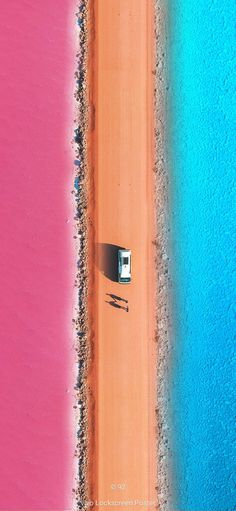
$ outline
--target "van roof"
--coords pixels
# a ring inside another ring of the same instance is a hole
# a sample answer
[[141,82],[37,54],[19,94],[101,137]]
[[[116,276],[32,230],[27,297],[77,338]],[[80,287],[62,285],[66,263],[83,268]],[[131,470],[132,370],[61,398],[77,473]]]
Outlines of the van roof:
[[123,255],[126,256],[131,254],[131,250],[129,249],[119,249],[119,253],[122,257]]

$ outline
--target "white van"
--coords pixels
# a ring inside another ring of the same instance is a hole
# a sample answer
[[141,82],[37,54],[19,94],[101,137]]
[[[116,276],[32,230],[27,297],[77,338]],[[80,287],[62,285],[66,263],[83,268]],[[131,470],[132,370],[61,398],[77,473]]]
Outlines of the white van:
[[118,252],[118,282],[121,283],[130,283],[131,281],[131,250],[125,249],[119,249]]

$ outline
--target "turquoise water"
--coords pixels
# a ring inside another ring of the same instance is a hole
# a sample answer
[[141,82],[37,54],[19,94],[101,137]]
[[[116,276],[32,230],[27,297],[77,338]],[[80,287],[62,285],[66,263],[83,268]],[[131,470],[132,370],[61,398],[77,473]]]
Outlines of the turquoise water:
[[173,437],[172,442],[175,496],[174,509],[180,511],[232,511],[236,509],[235,471],[235,369],[236,307],[235,294],[236,246],[235,139],[233,135],[233,124],[236,117],[233,72],[235,64],[234,55],[234,23],[235,15],[234,2],[230,0],[173,0],[169,5],[169,129],[168,140],[169,150],[171,213],[171,248],[174,322],[173,376],[170,405]]

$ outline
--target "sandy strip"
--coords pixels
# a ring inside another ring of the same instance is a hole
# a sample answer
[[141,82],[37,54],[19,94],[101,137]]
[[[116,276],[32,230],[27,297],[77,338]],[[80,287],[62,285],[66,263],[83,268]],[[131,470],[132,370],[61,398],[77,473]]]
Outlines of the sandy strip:
[[[94,90],[93,99],[95,114],[95,132],[93,150],[95,185],[95,213],[94,217],[95,233],[95,281],[93,302],[95,334],[95,357],[97,368],[95,390],[96,488],[90,498],[98,509],[112,509],[115,505],[122,509],[135,507],[156,509],[155,473],[156,461],[155,401],[155,361],[156,345],[155,341],[154,272],[154,185],[153,167],[154,153],[154,81],[152,72],[153,66],[153,14],[151,5],[142,0],[118,0],[114,2],[100,0],[95,3],[95,19]],[[133,257],[133,282],[127,286],[118,285],[116,275],[118,246],[131,248]]]
[[[114,3],[103,0],[92,2],[82,1],[79,13],[80,45],[77,79],[78,122],[77,147],[79,189],[75,196],[78,208],[79,262],[77,286],[79,291],[79,313],[75,323],[78,340],[78,379],[76,389],[79,407],[78,418],[78,444],[76,453],[79,465],[77,486],[74,491],[76,509],[114,509],[114,504],[121,509],[167,509],[166,419],[161,407],[165,406],[164,376],[167,369],[166,356],[168,321],[168,261],[166,239],[166,202],[167,182],[164,152],[164,130],[163,33],[157,30],[163,26],[163,11],[161,5],[156,4],[157,54],[159,58],[155,70],[154,53],[154,4],[141,0],[118,0]],[[132,248],[133,262],[133,282],[127,286],[120,286],[114,277],[117,246]],[[154,80],[159,94],[156,98],[157,123],[154,130]],[[154,131],[156,136],[157,161],[155,157]],[[113,294],[123,300],[114,299]]]

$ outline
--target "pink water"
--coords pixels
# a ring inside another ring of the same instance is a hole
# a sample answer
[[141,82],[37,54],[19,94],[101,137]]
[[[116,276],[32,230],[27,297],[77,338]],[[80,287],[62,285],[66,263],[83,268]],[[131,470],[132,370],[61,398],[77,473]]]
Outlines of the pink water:
[[73,439],[71,422],[72,388],[73,383],[71,375],[73,350],[70,330],[71,322],[73,286],[73,255],[71,239],[72,212],[70,202],[70,186],[73,169],[73,157],[69,141],[72,120],[70,108],[73,52],[69,24],[73,0],[9,0],[1,2],[0,35],[0,162],[1,166],[0,183],[0,303],[0,510],[34,511],[39,510],[65,510],[71,508],[71,500]]

